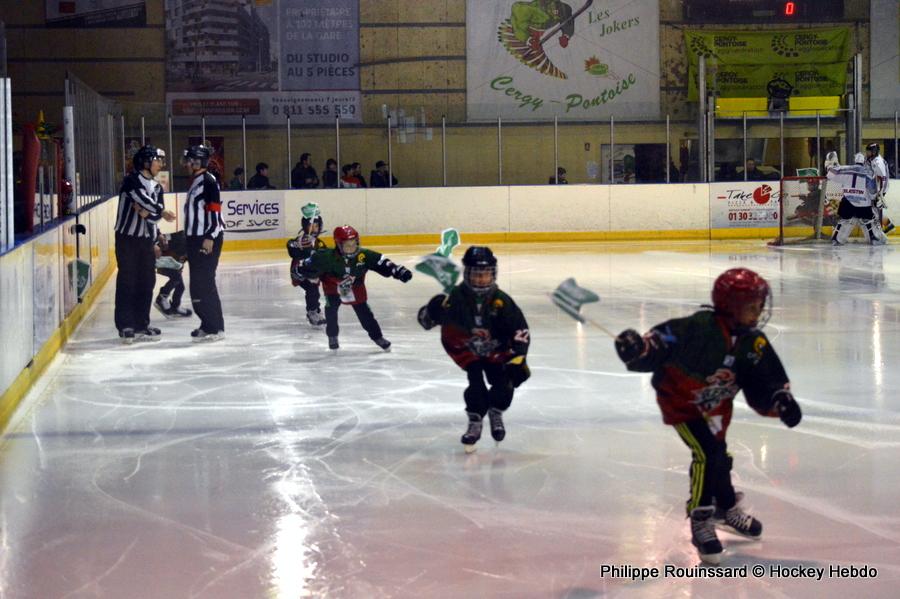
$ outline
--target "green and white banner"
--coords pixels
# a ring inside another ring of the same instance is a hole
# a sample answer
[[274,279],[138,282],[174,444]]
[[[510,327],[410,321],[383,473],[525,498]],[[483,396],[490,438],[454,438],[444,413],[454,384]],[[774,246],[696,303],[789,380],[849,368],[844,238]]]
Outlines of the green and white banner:
[[844,94],[851,51],[849,27],[747,32],[743,31],[685,31],[685,41],[689,63],[689,100],[697,100],[697,72],[699,56],[705,56],[707,68],[707,88],[722,97],[768,97],[772,86],[781,89],[790,89],[793,96],[835,96]]
[[499,117],[514,120],[548,120],[557,115],[560,119],[589,120],[617,117],[657,117],[659,113],[659,0],[565,0],[498,1],[467,0],[467,116],[470,121],[494,120]]

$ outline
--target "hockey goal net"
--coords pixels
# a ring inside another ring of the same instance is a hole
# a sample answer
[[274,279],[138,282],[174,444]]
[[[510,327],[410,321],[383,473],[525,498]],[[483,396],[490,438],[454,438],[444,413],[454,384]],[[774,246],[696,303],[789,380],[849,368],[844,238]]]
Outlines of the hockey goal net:
[[829,183],[826,177],[816,176],[796,176],[782,178],[780,184],[779,234],[771,245],[782,245],[823,242],[829,241],[841,193],[840,187]]

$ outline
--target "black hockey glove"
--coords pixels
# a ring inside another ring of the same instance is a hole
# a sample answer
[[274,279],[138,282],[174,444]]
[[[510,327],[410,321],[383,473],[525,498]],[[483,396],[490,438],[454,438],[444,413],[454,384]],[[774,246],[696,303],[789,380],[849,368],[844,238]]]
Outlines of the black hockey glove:
[[397,279],[404,283],[409,282],[412,278],[412,272],[408,269],[402,266],[396,265],[393,271],[392,276]]
[[417,318],[418,322],[425,330],[429,330],[434,327],[436,323],[434,321],[429,314],[428,305],[421,307],[418,312]]
[[508,361],[504,366],[504,371],[510,382],[513,388],[517,388],[523,383],[529,379],[531,375],[530,370],[525,360],[525,356],[519,355]]
[[802,414],[800,407],[789,390],[779,390],[774,394],[773,401],[773,405],[776,410],[781,420],[787,427],[792,428],[796,426],[801,422]]
[[615,340],[615,347],[618,355],[623,362],[627,364],[638,358],[644,353],[645,347],[645,341],[641,335],[634,329],[627,329],[618,335]]

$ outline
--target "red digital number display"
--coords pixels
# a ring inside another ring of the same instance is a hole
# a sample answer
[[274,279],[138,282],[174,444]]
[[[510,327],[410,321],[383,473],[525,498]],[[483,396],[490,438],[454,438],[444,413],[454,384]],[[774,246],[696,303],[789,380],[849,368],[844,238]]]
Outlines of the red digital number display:
[[785,3],[784,8],[784,15],[787,16],[793,16],[795,13],[795,3],[790,1]]

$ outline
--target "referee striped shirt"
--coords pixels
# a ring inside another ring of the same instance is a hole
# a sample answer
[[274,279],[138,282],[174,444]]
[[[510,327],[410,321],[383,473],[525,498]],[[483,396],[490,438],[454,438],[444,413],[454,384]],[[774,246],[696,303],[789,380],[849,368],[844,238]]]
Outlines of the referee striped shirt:
[[[163,190],[160,184],[154,180],[146,177],[140,172],[134,171],[125,177],[121,187],[115,229],[117,233],[132,237],[156,239],[158,231],[157,224],[164,210]],[[142,217],[138,212],[139,208],[145,210],[150,214],[146,217]]]
[[216,239],[225,229],[224,222],[221,216],[221,202],[218,184],[214,176],[206,170],[196,176],[192,181],[185,204],[185,232],[187,237],[202,237],[208,239]]

